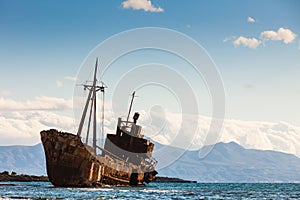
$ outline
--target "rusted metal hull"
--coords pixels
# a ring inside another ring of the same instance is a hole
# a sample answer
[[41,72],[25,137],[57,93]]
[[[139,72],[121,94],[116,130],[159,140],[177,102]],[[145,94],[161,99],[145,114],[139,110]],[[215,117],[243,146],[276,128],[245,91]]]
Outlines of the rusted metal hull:
[[54,186],[61,187],[91,187],[114,186],[142,185],[146,182],[150,182],[155,180],[156,171],[145,171],[142,166],[121,160],[107,154],[95,156],[91,147],[83,144],[79,136],[69,133],[65,133],[53,129],[41,132],[41,139],[45,150],[47,171],[49,179]]

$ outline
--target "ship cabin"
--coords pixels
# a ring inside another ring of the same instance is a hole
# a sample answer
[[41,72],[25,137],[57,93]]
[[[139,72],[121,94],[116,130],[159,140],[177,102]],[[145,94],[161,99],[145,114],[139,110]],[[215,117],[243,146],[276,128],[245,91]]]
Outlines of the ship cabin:
[[130,162],[137,165],[142,164],[153,164],[152,153],[154,146],[155,145],[149,141],[151,140],[144,139],[144,135],[141,135],[142,127],[136,124],[140,114],[136,112],[133,117],[133,121],[124,121],[120,118],[118,118],[117,128],[116,130],[116,134],[108,134],[106,139],[104,149],[121,158],[126,161]]

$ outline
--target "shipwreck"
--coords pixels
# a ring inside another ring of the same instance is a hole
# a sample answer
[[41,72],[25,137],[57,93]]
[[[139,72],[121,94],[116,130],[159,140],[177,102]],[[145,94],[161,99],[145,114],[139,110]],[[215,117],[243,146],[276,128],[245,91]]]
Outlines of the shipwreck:
[[[144,138],[141,132],[142,127],[137,124],[139,113],[134,113],[132,122],[129,119],[135,92],[133,93],[127,119],[118,118],[117,126],[115,134],[107,134],[103,148],[97,144],[97,96],[97,92],[101,92],[104,97],[106,87],[104,83],[98,85],[97,76],[98,60],[97,58],[95,66],[92,84],[83,84],[84,89],[88,90],[88,95],[82,114],[77,134],[62,132],[54,129],[44,130],[40,132],[46,158],[47,173],[50,181],[55,187],[92,187],[115,186],[140,186],[155,180],[157,172],[155,169],[157,162],[151,155],[155,145],[149,140]],[[90,128],[92,128],[92,146],[88,143]],[[84,124],[87,128],[86,135],[84,142],[82,135]],[[102,133],[104,125],[104,114],[102,114]],[[104,113],[104,100],[103,102],[102,113]],[[87,120],[87,113],[89,115]]]

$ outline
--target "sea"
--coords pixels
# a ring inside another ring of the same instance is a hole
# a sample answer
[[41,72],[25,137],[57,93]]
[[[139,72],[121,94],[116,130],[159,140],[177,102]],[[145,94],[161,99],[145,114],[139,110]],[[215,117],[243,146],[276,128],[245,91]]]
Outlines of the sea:
[[300,199],[300,183],[169,183],[157,182],[151,183],[143,187],[118,187],[96,188],[61,188],[53,187],[50,182],[0,182],[0,199],[68,199],[72,200],[79,199],[158,199],[162,200],[163,199],[269,199]]

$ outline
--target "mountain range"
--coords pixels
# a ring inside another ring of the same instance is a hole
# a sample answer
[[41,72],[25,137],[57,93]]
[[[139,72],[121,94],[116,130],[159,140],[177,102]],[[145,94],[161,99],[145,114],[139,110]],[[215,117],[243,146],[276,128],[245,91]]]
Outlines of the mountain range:
[[[267,150],[262,150],[246,149],[234,142],[228,143],[217,143],[209,154],[200,160],[199,155],[199,151],[187,151],[172,163],[164,167],[158,169],[159,176],[175,177],[203,182],[300,182],[300,158],[290,154]],[[0,171],[5,171],[37,175],[46,175],[45,158],[42,144],[38,144],[34,146],[0,146]],[[170,156],[179,154],[183,150],[175,147],[168,147],[168,153]],[[167,146],[157,143],[155,148],[159,150]],[[164,163],[164,157],[158,157],[158,163]]]
[[41,143],[33,146],[23,146],[19,145],[13,146],[0,146],[0,172],[2,171],[17,172],[18,174],[41,175],[45,175],[46,173],[45,158],[43,147]]
[[[300,158],[291,154],[289,154],[267,150],[262,150],[246,149],[234,142],[228,143],[220,143],[216,144],[211,152],[205,157],[201,159],[199,157],[199,151],[188,151],[176,161],[167,167],[158,171],[162,174],[168,176],[176,176],[185,179],[192,180],[196,180],[199,182],[300,182]],[[173,148],[175,154],[178,150],[177,148]]]

